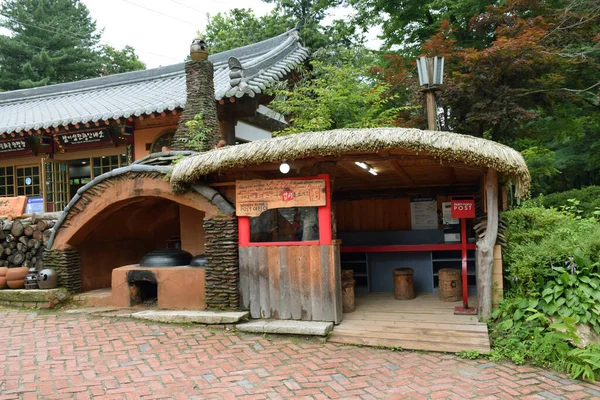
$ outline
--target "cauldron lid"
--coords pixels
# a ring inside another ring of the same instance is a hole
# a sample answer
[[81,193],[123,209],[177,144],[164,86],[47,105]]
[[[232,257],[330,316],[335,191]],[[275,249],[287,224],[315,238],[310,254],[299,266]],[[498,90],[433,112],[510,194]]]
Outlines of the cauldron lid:
[[207,262],[207,260],[205,254],[199,254],[201,255],[194,256],[191,261],[190,264],[190,266],[195,267],[199,267],[203,268],[206,266]]
[[185,266],[189,264],[193,256],[189,252],[178,249],[168,248],[164,248],[151,251],[143,256],[140,262],[140,266],[145,267],[164,267]]

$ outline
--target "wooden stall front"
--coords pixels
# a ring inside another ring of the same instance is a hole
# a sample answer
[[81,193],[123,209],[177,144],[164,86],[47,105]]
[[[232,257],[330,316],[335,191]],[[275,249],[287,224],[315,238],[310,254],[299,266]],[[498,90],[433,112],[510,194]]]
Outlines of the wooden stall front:
[[[466,293],[452,299],[465,300],[486,318],[491,314],[493,249],[498,233],[498,193],[499,175],[514,182],[516,196],[521,197],[528,191],[530,176],[522,156],[511,148],[489,141],[465,135],[397,128],[372,128],[368,129],[344,129],[284,136],[190,157],[176,164],[170,182],[177,191],[200,179],[216,189],[236,207],[239,231],[242,307],[250,309],[252,318],[328,319],[338,322],[340,297],[344,308],[353,296],[351,281],[356,279],[356,312],[343,315],[331,338],[344,343],[358,343],[380,345],[444,350],[439,344],[445,341],[456,345],[446,348],[489,350],[486,325],[472,315],[454,315],[455,308],[464,302],[443,302],[438,296],[441,269],[450,268],[464,273]],[[415,300],[394,300],[394,273],[396,268],[412,268]],[[288,182],[321,180],[328,182],[325,203],[312,203],[311,190],[303,191]],[[454,206],[461,203],[470,205],[473,215],[456,216]],[[340,294],[341,284],[342,269],[354,270],[353,279],[344,274],[344,295]],[[298,193],[310,197],[308,204],[292,204]],[[268,202],[263,198],[271,185],[280,188]],[[244,194],[239,188],[250,186],[250,181],[263,182]],[[479,225],[477,237],[472,228]],[[347,325],[353,319],[359,321],[354,325]]]
[[331,194],[328,174],[313,177],[267,180],[241,180],[236,182],[236,213],[239,219],[240,269],[240,288],[242,307],[249,309],[252,318],[271,318],[328,321],[339,323],[342,319],[339,245],[332,241],[331,224]]
[[[210,177],[209,181],[236,205],[239,225],[240,277],[241,307],[250,311],[251,317],[323,321],[331,321],[340,325],[334,329],[332,340],[342,343],[357,343],[443,351],[472,348],[485,352],[490,350],[486,326],[471,316],[454,316],[453,309],[462,302],[443,302],[438,298],[439,270],[445,268],[461,269],[462,236],[458,222],[448,215],[448,206],[454,198],[477,199],[477,208],[481,207],[481,187],[485,169],[442,165],[432,157],[389,153],[350,156],[339,159],[316,159],[291,161],[289,174],[281,173],[278,164],[261,165]],[[395,300],[393,271],[398,268],[413,268],[415,300]],[[476,305],[475,238],[470,220],[466,237],[468,284],[471,305]],[[356,312],[343,314],[341,271],[347,269],[354,270]],[[312,182],[326,182],[325,196],[315,200],[310,187],[296,187],[293,182]],[[376,175],[358,165],[355,160],[365,163]],[[308,213],[311,206],[319,211]]]

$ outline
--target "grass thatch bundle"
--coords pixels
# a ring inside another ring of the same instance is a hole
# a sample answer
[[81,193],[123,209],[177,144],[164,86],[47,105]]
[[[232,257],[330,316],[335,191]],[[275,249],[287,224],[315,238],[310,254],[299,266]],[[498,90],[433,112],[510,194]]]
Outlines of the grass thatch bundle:
[[345,129],[297,134],[256,141],[241,145],[222,148],[185,158],[175,166],[171,178],[171,184],[174,191],[183,191],[187,183],[195,181],[203,176],[228,169],[273,162],[289,161],[316,156],[329,156],[333,157],[356,152],[367,154],[384,150],[401,149],[419,154],[438,157],[443,161],[459,163],[473,166],[494,168],[506,179],[512,180],[515,184],[517,197],[523,197],[527,194],[530,184],[530,175],[525,162],[520,153],[509,147],[492,141],[471,136],[447,132],[438,132],[399,128],[370,128],[368,129]]

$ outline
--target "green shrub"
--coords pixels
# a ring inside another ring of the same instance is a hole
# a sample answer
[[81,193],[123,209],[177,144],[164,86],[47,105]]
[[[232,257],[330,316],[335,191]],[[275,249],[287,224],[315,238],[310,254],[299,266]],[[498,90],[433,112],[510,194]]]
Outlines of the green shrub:
[[541,294],[541,299],[537,305],[537,309],[549,316],[556,316],[560,319],[566,317],[572,317],[576,323],[589,323],[596,332],[600,335],[600,276],[598,272],[598,264],[593,263],[582,255],[577,249],[574,255],[570,257],[564,266],[556,266],[552,268],[551,278],[547,281]]
[[569,200],[572,199],[579,202],[579,209],[581,212],[581,216],[585,218],[593,216],[595,211],[600,210],[600,186],[589,186],[582,189],[575,189],[563,192],[548,194],[524,202],[524,204],[533,203],[546,208],[555,208],[559,210],[565,206],[569,206]]
[[504,300],[494,312],[490,321],[490,337],[492,344],[492,350],[488,357],[494,361],[508,359],[516,364],[520,365],[526,362],[545,368],[551,367],[569,373],[572,377],[593,381],[600,377],[600,345],[590,345],[584,349],[572,348],[568,342],[578,342],[575,325],[576,319],[571,317],[559,316],[562,321],[554,323],[542,312],[537,311],[538,301],[534,299],[513,298]]
[[600,260],[600,225],[595,218],[581,218],[575,213],[537,207],[524,206],[503,213],[503,218],[507,223],[508,227],[505,234],[509,246],[503,251],[504,265],[504,275],[507,281],[507,295],[539,298],[548,281],[555,279],[557,274],[554,268],[563,266],[577,253],[581,257],[589,260],[592,265]]

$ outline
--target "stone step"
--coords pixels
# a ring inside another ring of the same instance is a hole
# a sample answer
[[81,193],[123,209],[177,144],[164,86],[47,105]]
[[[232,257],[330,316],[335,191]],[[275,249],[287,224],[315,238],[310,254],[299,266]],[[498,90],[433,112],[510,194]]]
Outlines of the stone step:
[[120,310],[119,308],[106,306],[101,306],[97,307],[93,306],[91,307],[83,307],[67,310],[66,309],[65,313],[70,314],[102,314],[106,313]]
[[68,299],[70,294],[63,288],[57,288],[55,289],[8,289],[0,290],[0,305],[5,305],[15,307],[50,308],[52,308]]
[[194,323],[211,325],[212,324],[234,324],[248,317],[248,312],[217,312],[213,311],[171,310],[149,310],[147,311],[136,312],[130,315],[133,318],[153,321],[167,323]]
[[304,335],[325,336],[333,329],[333,322],[302,321],[290,320],[257,320],[251,322],[239,324],[236,325],[236,329],[243,332],[256,333],[285,334]]

